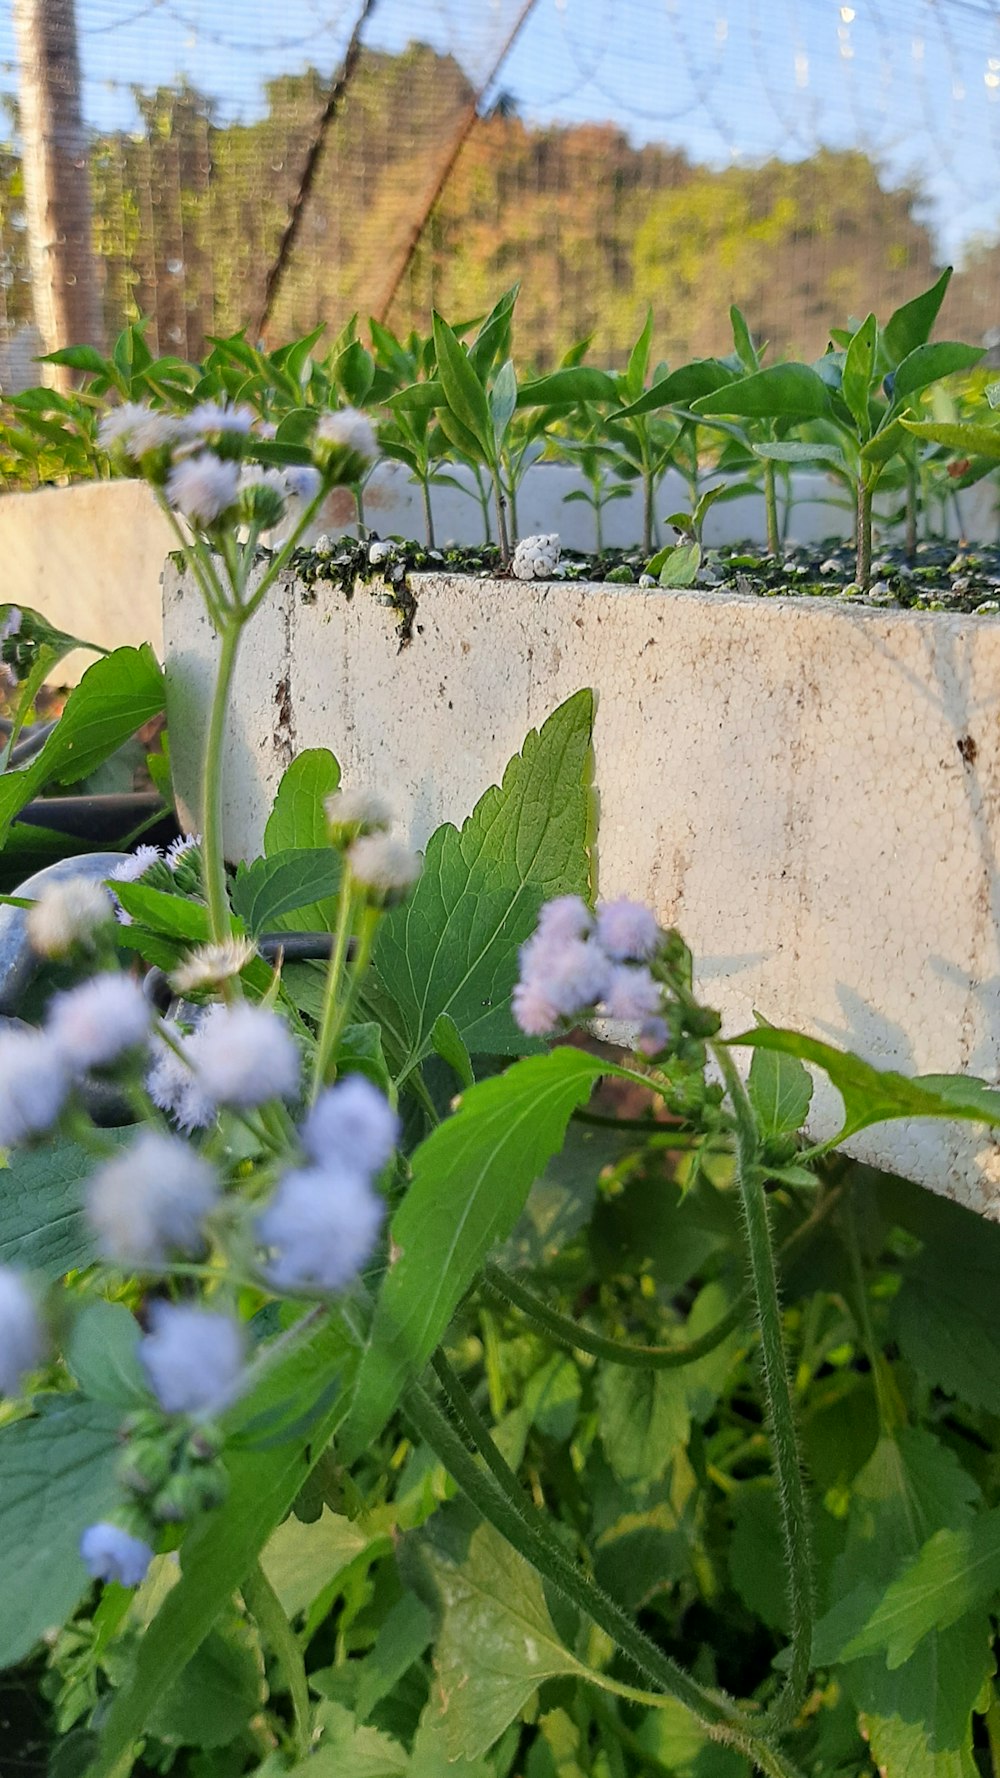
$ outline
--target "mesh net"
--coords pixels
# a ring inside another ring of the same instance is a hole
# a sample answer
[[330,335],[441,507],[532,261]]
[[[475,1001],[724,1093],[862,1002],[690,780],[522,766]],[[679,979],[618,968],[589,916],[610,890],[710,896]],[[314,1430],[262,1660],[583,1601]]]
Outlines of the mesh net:
[[[778,352],[818,353],[831,325],[873,307],[881,314],[929,282],[937,264],[959,264],[942,319],[945,333],[981,340],[999,325],[1000,6],[988,0],[483,0],[210,0],[75,0],[100,302],[107,336],[142,313],[156,351],[198,356],[208,335],[247,326],[273,343],[323,323],[336,332],[352,314],[425,327],[433,304],[453,318],[477,314],[519,278],[518,357],[545,369],[577,338],[593,333],[593,357],[619,365],[652,304],[662,356],[726,350],[731,300]],[[0,84],[9,120],[0,150],[0,339],[7,343],[6,381],[17,382],[16,342],[31,342],[32,288],[20,173],[18,45],[11,13],[0,17]]]

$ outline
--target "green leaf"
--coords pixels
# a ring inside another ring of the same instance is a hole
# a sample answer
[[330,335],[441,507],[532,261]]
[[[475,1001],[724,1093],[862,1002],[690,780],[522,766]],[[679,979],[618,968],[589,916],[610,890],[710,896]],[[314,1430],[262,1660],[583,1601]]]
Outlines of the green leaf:
[[1000,1230],[946,1200],[931,1198],[915,1231],[924,1244],[921,1252],[904,1263],[900,1287],[890,1307],[890,1330],[905,1357],[929,1383],[973,1406],[1000,1415],[1000,1329],[994,1307],[1000,1282]]
[[435,1053],[452,1068],[464,1089],[474,1084],[474,1075],[468,1051],[454,1020],[446,1013],[442,1013],[436,1021],[432,1033],[432,1044]]
[[649,361],[653,330],[653,311],[650,305],[643,328],[630,353],[624,379],[625,387],[633,400],[642,393]]
[[825,414],[829,407],[829,392],[825,383],[811,367],[800,363],[787,363],[772,366],[727,384],[715,392],[699,397],[689,404],[695,414],[744,416],[750,418],[812,418]]
[[732,305],[729,311],[736,353],[747,373],[756,373],[760,367],[759,356],[754,346],[747,322],[741,311],[736,305]]
[[812,1097],[813,1083],[806,1069],[798,1059],[778,1051],[759,1049],[753,1055],[747,1083],[748,1091],[759,1131],[764,1138],[788,1134],[799,1130],[805,1121]]
[[616,1475],[628,1486],[647,1486],[662,1479],[673,1457],[685,1445],[690,1427],[686,1386],[682,1371],[670,1369],[649,1370],[601,1363],[598,1375],[597,1390],[599,1429],[605,1454]]
[[835,445],[794,441],[752,443],[751,448],[756,456],[775,461],[794,463],[828,463],[845,472],[848,467],[843,450]]
[[407,1768],[407,1778],[497,1778],[497,1768],[488,1760],[449,1759],[443,1726],[440,1720],[431,1716],[429,1706],[422,1716],[413,1745],[410,1762]]
[[882,334],[882,345],[891,367],[897,365],[928,340],[952,275],[953,268],[947,266],[940,276],[930,288],[897,309],[890,318]]
[[50,783],[69,784],[83,779],[164,706],[164,679],[150,648],[144,644],[140,649],[121,648],[91,664],[69,696],[59,722],[36,757],[26,769],[0,775],[0,844],[4,842],[11,823],[22,807]]
[[465,1093],[455,1114],[438,1126],[413,1154],[411,1184],[391,1223],[391,1247],[395,1257],[382,1285],[367,1346],[362,1357],[352,1411],[341,1439],[348,1461],[375,1439],[395,1406],[407,1378],[422,1370],[490,1249],[509,1235],[523,1208],[532,1183],[561,1145],[572,1110],[588,1099],[596,1080],[609,1071],[609,1063],[568,1046],[514,1063],[505,1074],[482,1081]]
[[647,572],[657,576],[661,586],[682,588],[693,586],[696,581],[702,554],[701,547],[696,541],[667,547],[656,554],[648,565]]
[[[863,470],[883,467],[908,444],[908,433],[903,422],[897,417],[886,425],[882,425],[861,448],[860,457]],[[865,478],[870,486],[874,479],[869,472]]]
[[263,1689],[259,1655],[250,1626],[234,1616],[223,1628],[213,1628],[184,1670],[155,1705],[147,1726],[150,1733],[170,1744],[208,1749],[226,1746],[237,1737],[261,1705]]
[[141,1333],[138,1322],[124,1304],[98,1300],[88,1304],[76,1318],[65,1351],[66,1365],[85,1395],[126,1413],[137,1407],[151,1405],[151,1394],[136,1352]]
[[341,871],[340,855],[329,844],[321,848],[298,849],[255,860],[237,874],[230,891],[232,910],[241,919],[252,936],[274,929],[276,921],[294,913],[316,915],[321,919],[320,931],[331,931]]
[[72,369],[93,374],[113,377],[113,365],[95,347],[87,345],[79,345],[58,349],[48,354],[40,355],[38,361],[66,366]]
[[265,826],[264,853],[269,858],[286,851],[320,849],[328,843],[324,800],[339,788],[341,775],[339,763],[332,752],[324,748],[306,749],[296,757],[284,772]]
[[[13,1265],[35,1273],[47,1280],[56,1280],[70,1270],[90,1264],[95,1255],[94,1238],[83,1209],[86,1184],[96,1167],[94,1155],[73,1141],[57,1141],[42,1148],[15,1152],[8,1167],[0,1172],[0,1264]],[[104,1133],[123,1142],[133,1134],[129,1129]]]
[[117,1437],[121,1411],[71,1396],[48,1398],[45,1414],[0,1429],[0,1563],[4,1577],[4,1606],[0,1618],[0,1669],[22,1660],[46,1631],[62,1625],[91,1584],[78,1550],[81,1536],[88,1525],[106,1518],[116,1507],[120,1490],[115,1476],[120,1450]]
[[728,1039],[730,1045],[770,1050],[801,1058],[822,1068],[844,1100],[845,1123],[825,1147],[837,1147],[846,1137],[873,1124],[905,1117],[930,1117],[981,1122],[994,1126],[1000,1122],[1000,1093],[971,1076],[929,1076],[909,1078],[891,1070],[879,1070],[856,1055],[800,1033],[767,1025]]
[[536,407],[572,407],[579,404],[598,401],[617,402],[617,388],[613,378],[607,373],[593,367],[575,366],[557,370],[545,376],[527,381],[519,386],[517,397],[517,408]]
[[587,1671],[561,1643],[551,1619],[537,1572],[490,1526],[482,1523],[468,1537],[457,1516],[442,1514],[421,1549],[421,1567],[430,1574],[443,1616],[435,1647],[434,1699],[450,1759],[475,1759],[489,1749],[545,1680],[560,1675],[581,1676]]
[[935,1531],[906,1569],[892,1582],[865,1625],[841,1650],[839,1659],[847,1661],[868,1654],[883,1655],[889,1668],[894,1670],[907,1661],[923,1638],[933,1631],[945,1629],[975,1608],[993,1608],[1000,1590],[1000,1508],[979,1515],[961,1528]]
[[413,1664],[420,1659],[433,1637],[434,1629],[433,1619],[425,1604],[415,1593],[405,1592],[390,1609],[381,1624],[374,1644],[365,1657],[357,1690],[356,1707],[359,1719],[365,1722],[378,1702],[390,1693]]
[[507,358],[498,373],[489,398],[489,404],[496,450],[500,450],[517,403],[517,381],[512,361]]
[[863,442],[871,436],[870,398],[875,377],[875,361],[878,331],[875,315],[871,312],[852,337],[846,353],[842,378],[842,394]]
[[[324,1507],[318,1519],[306,1523],[293,1516],[288,1517],[271,1536],[261,1555],[261,1566],[272,1585],[286,1614],[291,1618],[306,1612],[321,1592],[363,1552],[371,1547],[374,1538],[357,1523]],[[387,1536],[380,1540],[387,1552],[392,1546]]]
[[114,882],[114,892],[126,912],[153,932],[186,941],[200,943],[211,938],[211,929],[208,908],[203,902],[138,882]]
[[311,1752],[309,1758],[293,1767],[287,1778],[403,1778],[409,1767],[408,1756],[401,1744],[380,1730],[372,1727],[358,1726],[350,1712],[342,1705],[332,1701],[323,1704],[317,1714],[322,1727],[321,1741]]
[[984,349],[952,341],[918,345],[902,360],[895,371],[892,389],[892,399],[895,404],[902,404],[908,396],[914,395],[938,379],[974,367],[984,355]]
[[745,1482],[736,1489],[731,1502],[732,1534],[728,1547],[728,1567],[732,1583],[746,1607],[768,1627],[784,1634],[788,1632],[788,1600],[782,1564],[774,1560],[781,1538],[780,1517],[775,1486],[768,1477],[750,1484]]
[[658,381],[635,401],[619,410],[612,418],[616,420],[634,417],[672,405],[688,407],[702,397],[711,395],[737,381],[734,371],[715,359],[704,359],[681,367]]
[[340,1421],[347,1404],[355,1357],[338,1328],[324,1322],[290,1347],[265,1371],[257,1388],[225,1415],[230,1492],[224,1505],[189,1527],[182,1549],[182,1575],[142,1637],[131,1676],[115,1696],[103,1726],[100,1750],[87,1778],[111,1778],[143,1730],[161,1694],[181,1674],[285,1515]]
[[507,766],[501,786],[488,789],[460,830],[446,823],[428,841],[422,874],[410,899],[383,919],[376,947],[371,997],[398,1049],[404,1076],[432,1051],[434,1027],[442,1012],[451,1017],[471,1054],[504,1054],[537,1047],[518,1033],[508,1010],[520,946],[532,933],[541,901],[563,893],[589,894],[593,696],[581,691],[555,711]]
[[495,460],[492,420],[484,388],[456,335],[438,313],[433,311],[433,329],[441,389],[448,407],[460,425],[478,444],[482,460],[489,464]]
[[954,453],[985,458],[994,461],[1000,460],[1000,427],[960,422],[911,421],[905,419],[901,422],[905,429],[920,439],[946,447]]
[[[830,1591],[838,1602],[817,1627],[814,1659],[825,1666],[850,1635],[861,1629],[883,1594],[938,1527],[958,1528],[969,1523],[977,1489],[954,1455],[927,1431],[919,1428],[902,1430],[896,1439],[884,1436],[853,1483],[845,1550],[834,1566]],[[992,1668],[986,1613],[971,1612],[943,1631],[927,1635],[907,1662],[890,1672],[882,1652],[845,1663],[838,1677],[859,1710],[875,1763],[891,1778],[971,1778],[971,1712],[986,1676]]]

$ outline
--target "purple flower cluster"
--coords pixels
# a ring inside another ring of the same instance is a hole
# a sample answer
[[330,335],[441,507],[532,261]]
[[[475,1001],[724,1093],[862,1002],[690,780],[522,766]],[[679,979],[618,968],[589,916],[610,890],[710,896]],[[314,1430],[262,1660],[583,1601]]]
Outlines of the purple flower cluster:
[[[613,1020],[640,1024],[639,1044],[647,1046],[660,1034],[661,991],[649,968],[662,939],[654,913],[647,907],[624,899],[599,905],[595,918],[580,897],[565,896],[546,903],[541,910],[535,934],[520,950],[520,976],[511,999],[515,1020],[526,1035],[547,1036],[567,1022],[597,1012]],[[652,1053],[663,1045],[658,1040]]]

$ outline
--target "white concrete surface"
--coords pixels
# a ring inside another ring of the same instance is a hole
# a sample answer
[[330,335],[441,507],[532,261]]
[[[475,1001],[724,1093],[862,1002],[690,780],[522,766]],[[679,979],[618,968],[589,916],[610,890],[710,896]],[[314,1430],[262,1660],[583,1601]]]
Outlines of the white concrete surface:
[[[729,1033],[764,1017],[855,1048],[872,1061],[914,1073],[967,1070],[990,1078],[1000,1062],[1000,619],[860,609],[830,603],[550,582],[522,584],[415,575],[418,609],[412,644],[400,651],[393,613],[371,588],[359,586],[351,600],[328,583],[307,590],[287,576],[271,593],[242,654],[229,716],[227,826],[231,856],[258,852],[266,813],[285,765],[302,747],[331,746],[349,784],[368,784],[388,796],[416,844],[444,819],[459,821],[550,710],[583,685],[598,692],[595,739],[600,893],[645,898],[693,944],[703,996],[722,1010]],[[969,1126],[909,1122],[862,1134],[850,1144],[854,1152],[1000,1218],[1000,1142]],[[196,735],[202,732],[214,642],[196,592],[169,570],[164,587],[172,756],[182,797],[197,804]],[[828,1135],[840,1125],[836,1095],[818,1091],[813,1129]]]
[[[160,579],[165,557],[175,542],[170,528],[144,482],[122,481],[84,483],[0,497],[0,599],[40,610],[58,629],[109,648],[151,642],[158,655],[163,654]],[[95,656],[77,650],[56,668],[53,678],[62,684],[75,683]]]

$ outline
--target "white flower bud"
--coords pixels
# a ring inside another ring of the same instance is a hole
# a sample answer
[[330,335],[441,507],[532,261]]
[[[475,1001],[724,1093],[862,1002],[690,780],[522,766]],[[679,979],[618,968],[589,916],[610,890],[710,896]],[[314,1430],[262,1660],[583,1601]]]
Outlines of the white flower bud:
[[370,460],[377,456],[378,448],[375,430],[368,416],[356,408],[348,407],[338,411],[325,413],[320,416],[314,432],[314,445],[340,447]]
[[246,937],[233,936],[218,943],[209,943],[192,950],[170,975],[171,986],[178,995],[215,985],[239,974],[257,953],[254,943]]
[[208,1008],[185,1047],[192,1063],[198,1091],[214,1104],[250,1110],[275,1098],[293,1098],[298,1088],[300,1065],[299,1052],[281,1015],[270,1009],[244,1002],[230,1006],[218,1004]]
[[391,811],[383,800],[375,794],[362,788],[335,791],[325,799],[324,806],[331,841],[334,845],[343,846],[362,835],[390,829],[392,818]]
[[223,1410],[237,1395],[243,1371],[244,1336],[241,1324],[228,1316],[193,1305],[158,1302],[153,1303],[149,1317],[152,1331],[139,1342],[139,1358],[156,1398],[166,1412],[210,1419]]
[[47,1011],[46,1030],[71,1075],[79,1075],[94,1067],[104,1067],[143,1042],[148,1035],[153,1010],[139,985],[125,973],[106,973],[54,996]]
[[418,855],[401,843],[384,834],[375,833],[362,836],[354,841],[347,854],[348,865],[357,883],[365,889],[369,900],[376,905],[390,905],[404,898],[420,875],[421,861]]
[[196,1254],[205,1244],[201,1225],[219,1200],[219,1183],[213,1167],[180,1139],[147,1128],[119,1155],[99,1169],[90,1182],[87,1199],[87,1216],[97,1235],[102,1256],[124,1266],[141,1267],[160,1264],[172,1253]]
[[80,876],[49,884],[26,914],[26,931],[31,945],[38,954],[53,959],[65,956],[77,946],[87,946],[99,928],[113,918],[113,905],[109,893],[95,880]]
[[13,1396],[19,1392],[23,1377],[40,1365],[46,1344],[43,1326],[34,1294],[22,1275],[9,1267],[0,1266],[0,1395]]
[[370,1176],[380,1172],[394,1151],[399,1135],[399,1119],[383,1093],[361,1073],[353,1073],[319,1095],[302,1130],[303,1147],[311,1159],[321,1166],[334,1163]]
[[45,1032],[30,1030],[0,1031],[0,1148],[8,1148],[49,1130],[60,1114],[69,1091],[69,1081],[63,1060],[51,1038]]
[[209,527],[236,504],[238,494],[239,470],[236,461],[220,458],[207,450],[182,458],[174,466],[167,479],[165,490],[168,502],[195,526]]
[[270,1251],[267,1276],[277,1289],[312,1289],[322,1293],[343,1290],[354,1278],[373,1251],[386,1207],[366,1178],[350,1169],[329,1164],[287,1172],[256,1226],[261,1244]]

